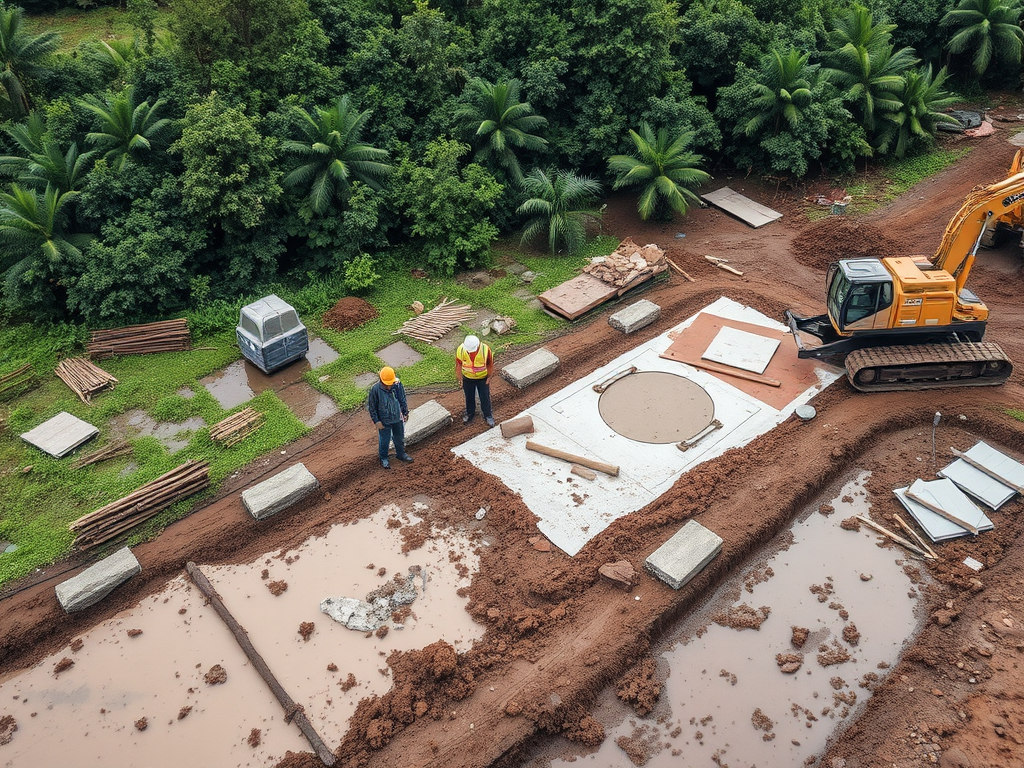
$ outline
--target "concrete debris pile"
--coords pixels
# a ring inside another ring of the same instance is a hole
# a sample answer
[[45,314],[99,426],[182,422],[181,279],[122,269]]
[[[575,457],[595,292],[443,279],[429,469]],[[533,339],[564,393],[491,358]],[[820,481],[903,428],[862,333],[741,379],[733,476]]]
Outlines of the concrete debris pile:
[[626,238],[614,252],[607,256],[596,257],[582,270],[605,282],[618,287],[624,287],[639,279],[655,275],[669,269],[664,250],[654,244],[648,244],[642,247],[636,245],[631,239]]
[[394,621],[399,608],[412,604],[419,595],[415,582],[417,578],[422,578],[422,587],[425,592],[427,579],[426,571],[419,566],[411,566],[408,575],[404,579],[398,577],[388,584],[368,594],[365,600],[347,597],[330,597],[323,600],[320,605],[321,611],[350,629],[363,632],[373,632],[389,623],[394,629],[401,629],[402,625]]

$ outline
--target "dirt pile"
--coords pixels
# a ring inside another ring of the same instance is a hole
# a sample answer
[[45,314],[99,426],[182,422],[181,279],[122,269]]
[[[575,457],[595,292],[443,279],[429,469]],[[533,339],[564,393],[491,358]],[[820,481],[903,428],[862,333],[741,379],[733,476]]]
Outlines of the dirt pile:
[[377,317],[379,313],[375,307],[359,297],[345,297],[336,303],[322,318],[322,324],[326,327],[341,332],[356,328]]
[[830,216],[809,227],[793,239],[792,252],[797,261],[806,266],[824,270],[832,263],[841,259],[856,258],[878,258],[899,255],[897,243],[876,226],[840,216]]

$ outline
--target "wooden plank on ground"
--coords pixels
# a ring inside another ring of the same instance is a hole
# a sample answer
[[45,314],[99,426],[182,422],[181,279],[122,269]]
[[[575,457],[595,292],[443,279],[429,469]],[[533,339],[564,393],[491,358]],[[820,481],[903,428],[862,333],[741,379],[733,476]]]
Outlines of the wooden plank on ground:
[[605,473],[611,476],[619,476],[619,466],[577,455],[539,444],[533,441],[527,441],[526,449],[555,458]]
[[735,191],[728,187],[723,187],[717,190],[701,195],[702,199],[712,205],[756,228],[763,226],[782,217],[783,214],[758,203]]
[[574,320],[594,308],[616,296],[620,289],[589,274],[582,274],[540,294],[538,298],[545,306],[567,319]]

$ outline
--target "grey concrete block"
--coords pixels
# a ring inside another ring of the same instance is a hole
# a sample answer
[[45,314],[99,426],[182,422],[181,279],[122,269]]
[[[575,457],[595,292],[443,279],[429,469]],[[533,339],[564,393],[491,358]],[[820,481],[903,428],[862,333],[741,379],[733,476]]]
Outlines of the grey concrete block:
[[611,326],[627,334],[634,332],[656,321],[660,317],[661,307],[648,300],[642,299],[633,304],[620,310],[609,317],[608,321]]
[[436,401],[431,400],[410,411],[409,418],[405,427],[405,442],[407,446],[420,441],[451,424],[453,420],[451,413]]
[[647,558],[644,568],[674,589],[679,589],[700,572],[722,549],[723,539],[694,520],[690,520],[679,531]]
[[55,591],[58,600],[65,611],[69,613],[82,610],[99,602],[118,586],[142,570],[137,558],[132,554],[129,548],[124,547],[77,575],[57,585]]
[[521,389],[538,381],[556,370],[560,362],[558,357],[545,348],[540,348],[520,359],[503,367],[500,372],[502,376],[514,386]]
[[297,463],[266,480],[244,491],[241,496],[243,504],[255,519],[261,520],[271,516],[289,507],[317,489],[319,485],[318,481],[305,467],[302,463]]

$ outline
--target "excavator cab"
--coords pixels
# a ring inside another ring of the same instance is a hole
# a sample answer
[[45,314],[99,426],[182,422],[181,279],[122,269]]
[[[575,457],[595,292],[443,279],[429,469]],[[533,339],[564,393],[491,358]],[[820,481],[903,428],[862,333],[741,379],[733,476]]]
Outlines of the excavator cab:
[[879,260],[870,258],[844,260],[830,265],[827,278],[828,291],[827,308],[833,326],[842,334],[872,329],[889,327],[889,320],[894,294],[892,275],[887,271]]

